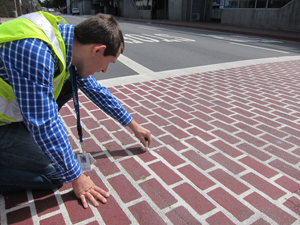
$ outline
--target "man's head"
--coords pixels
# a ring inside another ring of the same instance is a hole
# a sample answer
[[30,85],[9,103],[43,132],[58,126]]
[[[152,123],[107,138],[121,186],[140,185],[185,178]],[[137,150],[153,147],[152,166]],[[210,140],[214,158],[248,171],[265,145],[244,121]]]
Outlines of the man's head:
[[103,56],[116,56],[120,49],[122,54],[124,50],[124,40],[122,32],[116,20],[112,15],[104,14],[98,14],[96,15],[87,19],[80,23],[75,26],[74,33],[76,39],[79,43],[83,45],[92,44],[102,44],[106,46],[106,49]]
[[109,64],[115,62],[124,49],[124,40],[122,32],[117,22],[113,16],[101,14],[96,15],[87,19],[75,26],[74,33],[72,64],[77,67],[79,74],[82,78],[87,78],[88,76],[101,71],[105,73]]

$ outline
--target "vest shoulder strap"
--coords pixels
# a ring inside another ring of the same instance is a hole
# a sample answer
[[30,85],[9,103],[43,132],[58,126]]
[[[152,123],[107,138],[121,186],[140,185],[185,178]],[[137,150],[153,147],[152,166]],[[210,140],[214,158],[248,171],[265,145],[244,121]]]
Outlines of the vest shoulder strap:
[[58,52],[60,56],[64,63],[65,65],[65,59],[60,47],[59,43],[52,25],[51,24],[44,16],[39,13],[29,13],[31,14],[27,14],[20,17],[19,18],[27,19],[31,21],[43,30],[45,34],[48,38],[51,43],[55,48]]

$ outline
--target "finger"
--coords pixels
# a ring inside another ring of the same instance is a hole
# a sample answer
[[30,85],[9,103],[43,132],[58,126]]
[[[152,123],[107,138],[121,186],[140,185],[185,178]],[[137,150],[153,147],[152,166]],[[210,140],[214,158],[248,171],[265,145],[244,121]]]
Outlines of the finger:
[[107,201],[105,197],[103,196],[98,192],[94,190],[90,192],[92,193],[90,194],[92,194],[94,198],[96,198],[100,201],[105,204],[106,202],[107,204]]
[[95,199],[91,193],[86,193],[86,197],[90,200],[93,205],[97,207],[98,205],[99,207],[99,204]]
[[140,140],[140,141],[145,148],[146,148],[146,141],[144,137],[143,136]]
[[84,195],[81,195],[80,198],[83,204],[84,208],[88,208],[88,205]]
[[150,149],[150,146],[152,141],[151,134],[148,139],[148,146]]
[[148,147],[150,147],[152,140],[151,134],[150,130],[147,134],[146,132],[145,139],[147,142],[148,140]]
[[101,188],[97,186],[96,187],[95,185],[94,190],[99,193],[103,196],[107,198],[109,197],[109,193],[105,191]]

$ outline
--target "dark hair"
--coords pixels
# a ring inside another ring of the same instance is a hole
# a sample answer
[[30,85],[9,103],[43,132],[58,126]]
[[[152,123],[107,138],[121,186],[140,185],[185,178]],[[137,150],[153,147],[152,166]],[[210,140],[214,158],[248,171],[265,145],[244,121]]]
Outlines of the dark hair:
[[112,15],[104,14],[98,14],[87,19],[80,23],[75,26],[74,33],[75,37],[79,43],[83,45],[92,44],[102,44],[107,46],[104,52],[104,56],[117,56],[118,52],[121,46],[121,54],[124,50],[124,40],[122,32],[120,27],[116,20]]

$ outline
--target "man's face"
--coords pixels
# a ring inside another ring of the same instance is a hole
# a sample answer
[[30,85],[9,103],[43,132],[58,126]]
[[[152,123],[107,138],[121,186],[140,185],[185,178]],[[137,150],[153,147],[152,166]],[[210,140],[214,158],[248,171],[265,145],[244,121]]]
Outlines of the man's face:
[[110,63],[115,63],[121,52],[121,48],[120,48],[116,57],[112,56],[104,56],[104,51],[106,47],[106,46],[103,48],[97,48],[93,50],[92,57],[83,61],[81,64],[81,68],[77,68],[80,76],[85,79],[88,78],[89,75],[92,75],[97,72],[101,72],[105,73]]

